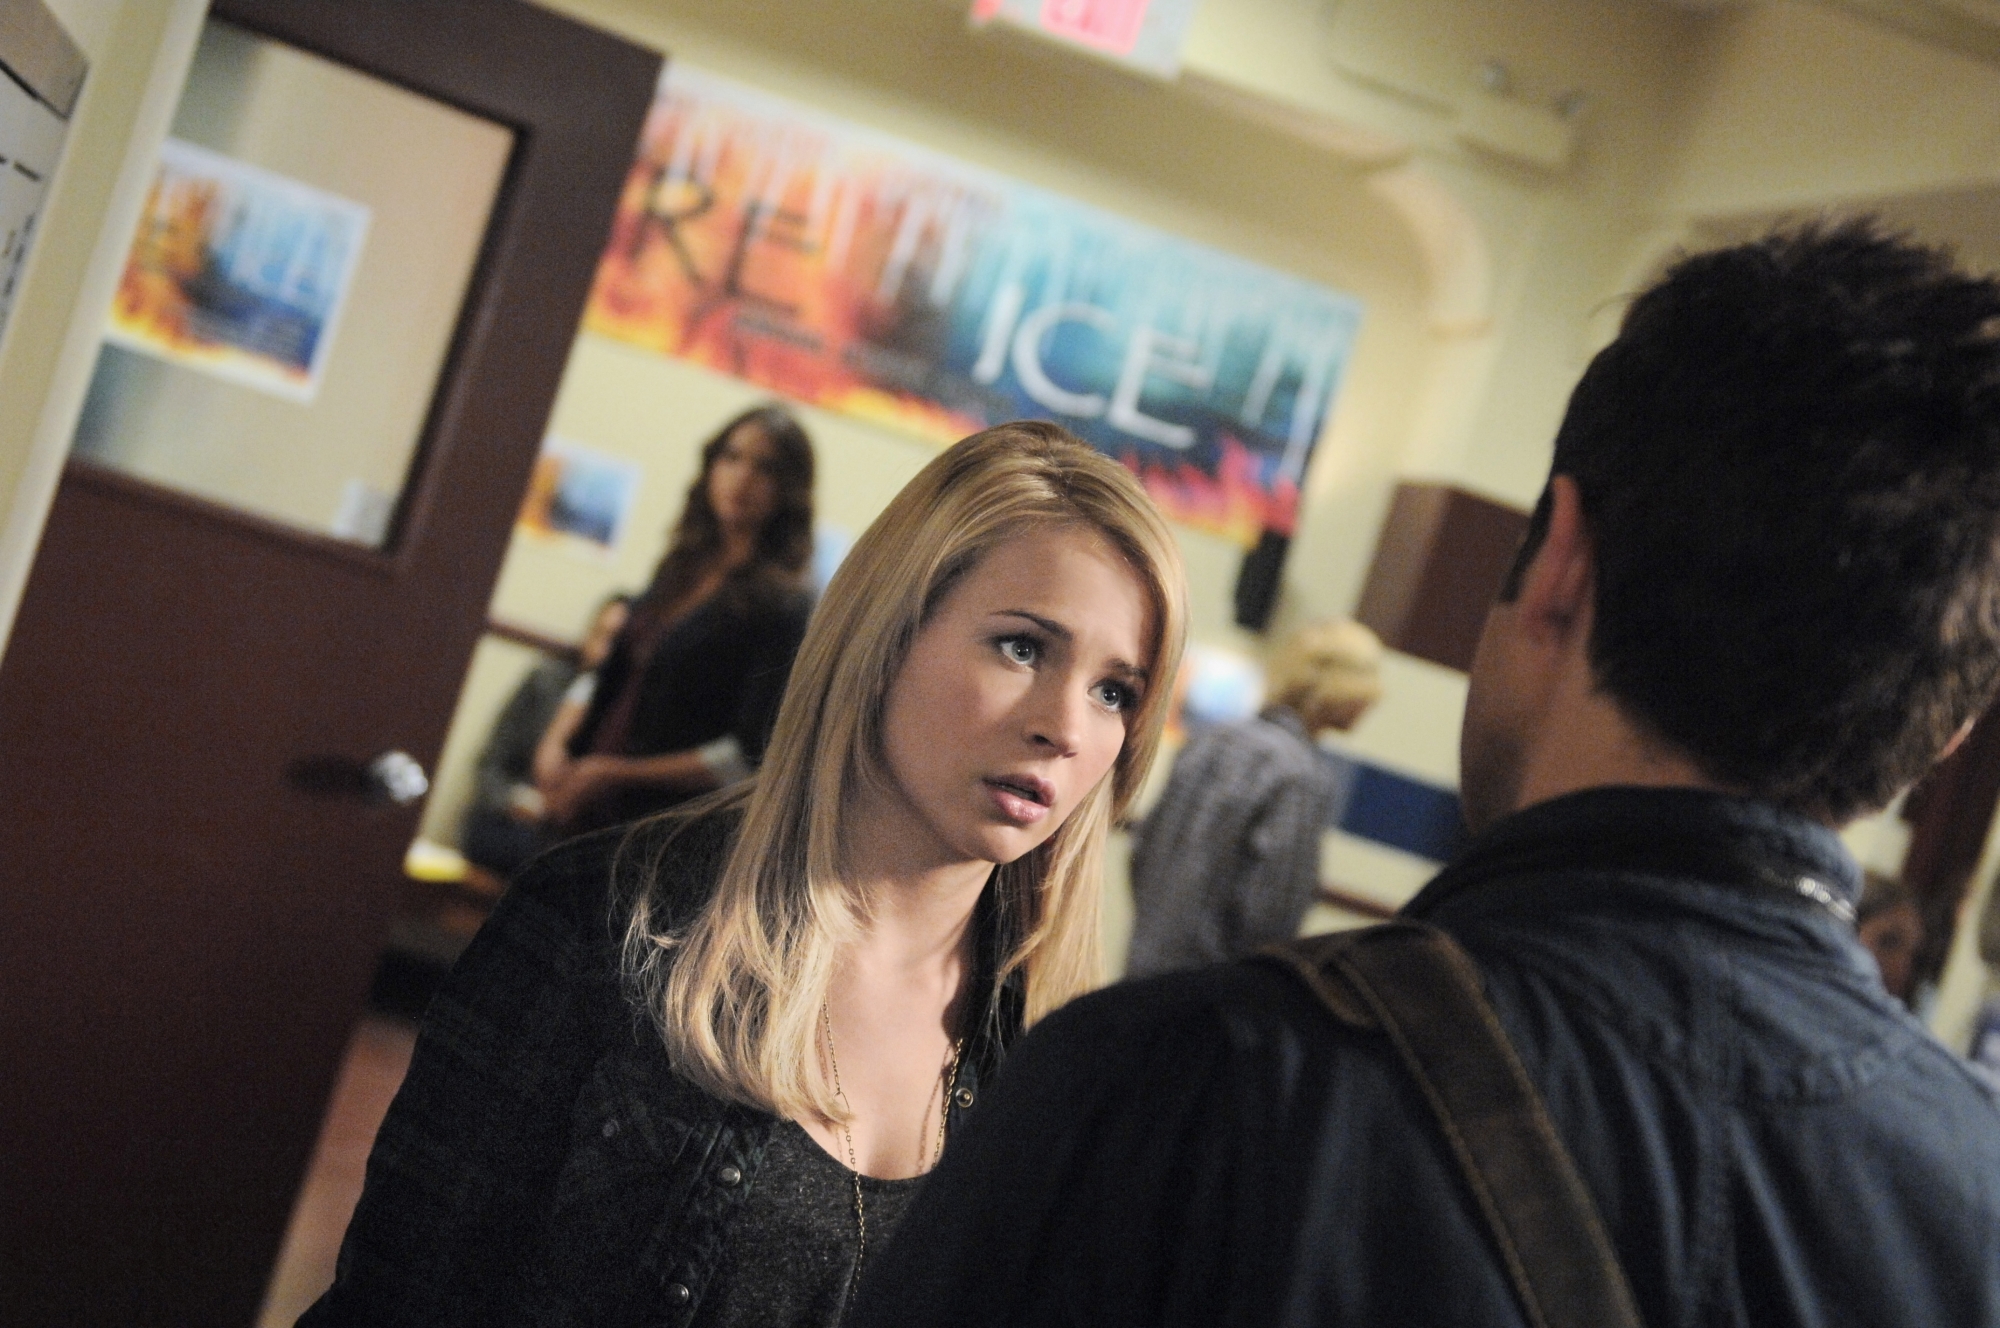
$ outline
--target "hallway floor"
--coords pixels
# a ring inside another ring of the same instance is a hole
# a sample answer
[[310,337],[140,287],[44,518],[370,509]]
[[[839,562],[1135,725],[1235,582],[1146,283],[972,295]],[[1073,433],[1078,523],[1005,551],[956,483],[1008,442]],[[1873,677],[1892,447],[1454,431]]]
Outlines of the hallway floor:
[[315,1153],[299,1195],[259,1320],[259,1328],[289,1328],[330,1284],[341,1238],[361,1191],[366,1159],[381,1121],[408,1068],[416,1027],[407,1021],[370,1012],[357,1025],[336,1083]]

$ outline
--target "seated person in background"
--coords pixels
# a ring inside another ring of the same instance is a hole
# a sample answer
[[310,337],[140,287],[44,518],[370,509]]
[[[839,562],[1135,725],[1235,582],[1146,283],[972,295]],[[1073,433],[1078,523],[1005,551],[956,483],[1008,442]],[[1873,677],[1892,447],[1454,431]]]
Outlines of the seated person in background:
[[1875,960],[1886,991],[1907,1005],[1912,1005],[1915,985],[1914,962],[1924,939],[1924,924],[1914,899],[1901,881],[1871,871],[1866,874],[1864,888],[1856,913],[1857,936]]
[[599,670],[592,698],[580,714],[560,715],[535,754],[535,776],[549,827],[558,837],[630,821],[746,777],[760,760],[812,605],[803,581],[812,555],[814,455],[804,428],[779,406],[764,406],[730,420],[701,450],[701,467],[652,583],[631,606],[629,619]]
[[[1461,791],[1473,842],[1383,930],[1291,953],[1345,956],[1350,978],[1259,959],[1119,984],[1071,1003],[1026,1036],[864,1280],[850,1328],[1376,1326],[1700,1325],[1704,1328],[1989,1328],[2000,1323],[2000,1114],[1995,1089],[1922,1029],[1884,991],[1851,926],[1862,875],[1836,828],[1893,800],[1963,736],[2000,685],[2000,280],[1955,272],[1948,256],[1851,222],[1795,230],[1681,260],[1631,307],[1570,398],[1536,515],[1477,644],[1461,731]],[[1465,1160],[1511,1122],[1543,1141],[1468,1181]],[[1363,964],[1423,947],[1447,964]],[[1415,1028],[1431,1073],[1412,1069]]]
[[1254,719],[1205,726],[1195,733],[1176,758],[1168,785],[1157,805],[1136,830],[1130,872],[1136,916],[1126,975],[1140,977],[1240,957],[1296,934],[1318,885],[1321,836],[1338,789],[1338,774],[1316,749],[1315,734],[1351,728],[1379,697],[1380,642],[1367,627],[1345,620],[1305,628],[1288,639],[1269,662],[1271,703]]
[[543,800],[533,781],[533,761],[542,737],[566,706],[580,719],[588,701],[595,671],[626,622],[629,597],[620,593],[607,599],[596,611],[574,659],[550,655],[526,675],[496,719],[476,765],[474,797],[461,825],[461,851],[472,862],[506,878],[544,842],[539,822]]

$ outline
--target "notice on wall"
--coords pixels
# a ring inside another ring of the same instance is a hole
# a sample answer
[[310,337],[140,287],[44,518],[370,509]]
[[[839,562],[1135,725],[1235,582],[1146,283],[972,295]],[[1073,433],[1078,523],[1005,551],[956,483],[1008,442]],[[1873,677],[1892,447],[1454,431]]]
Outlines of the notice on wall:
[[1362,310],[1354,298],[674,63],[661,83],[586,309],[586,330],[737,375],[786,396],[897,426],[944,443],[1011,418],[1051,418],[1129,466],[1172,518],[1250,545],[1263,529],[1292,532],[1302,477],[1351,353]]
[[4,334],[37,230],[43,205],[62,153],[68,125],[86,71],[82,55],[45,8],[32,2],[8,6],[5,23],[0,25],[0,334]]
[[372,211],[363,205],[180,140],[165,141],[105,331],[108,342],[239,384],[306,404],[316,397],[339,319],[366,237]]

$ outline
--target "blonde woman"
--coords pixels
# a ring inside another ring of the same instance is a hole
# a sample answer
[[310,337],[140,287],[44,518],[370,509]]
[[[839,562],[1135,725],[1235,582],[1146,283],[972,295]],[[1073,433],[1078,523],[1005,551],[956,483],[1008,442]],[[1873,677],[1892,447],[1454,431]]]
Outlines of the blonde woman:
[[1052,425],[1021,422],[967,438],[927,465],[856,544],[810,623],[757,781],[632,830],[586,838],[530,864],[433,1004],[407,1080],[380,1133],[332,1289],[301,1324],[827,1326],[838,1323],[859,1275],[1023,1028],[1098,982],[1098,902],[1105,832],[1136,792],[1155,751],[1184,636],[1185,586],[1170,532],[1127,472]]

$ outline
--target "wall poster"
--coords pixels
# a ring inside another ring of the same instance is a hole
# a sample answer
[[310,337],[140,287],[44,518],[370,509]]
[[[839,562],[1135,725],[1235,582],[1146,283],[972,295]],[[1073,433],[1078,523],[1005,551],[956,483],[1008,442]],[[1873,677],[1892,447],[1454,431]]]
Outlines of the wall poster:
[[1292,532],[1302,476],[1350,354],[1361,311],[1355,299],[674,63],[661,82],[584,316],[586,330],[728,372],[795,399],[882,421],[944,443],[1008,418],[1053,418],[1131,467],[1172,518],[1250,545],[1262,529]]
[[366,206],[177,139],[162,144],[159,163],[113,304],[105,339],[114,344],[304,404],[315,397],[372,215]]
[[613,557],[623,536],[642,479],[638,463],[605,454],[553,436],[546,440],[536,463],[517,521],[517,528],[537,538],[548,539],[603,559]]

